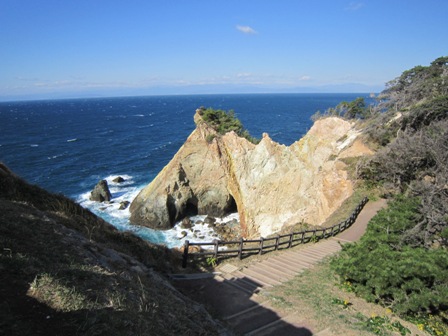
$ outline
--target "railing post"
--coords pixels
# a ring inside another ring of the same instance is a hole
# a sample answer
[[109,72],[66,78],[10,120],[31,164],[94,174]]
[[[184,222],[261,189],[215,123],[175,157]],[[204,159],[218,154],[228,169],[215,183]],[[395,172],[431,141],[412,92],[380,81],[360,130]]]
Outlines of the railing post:
[[239,252],[239,257],[240,261],[242,259],[243,243],[243,239],[242,237],[240,241]]
[[288,247],[289,248],[293,247],[292,246],[292,244],[294,233],[291,233],[290,235]]
[[260,246],[259,255],[262,255],[264,242],[264,238],[262,237],[260,237]]
[[184,244],[183,258],[182,263],[182,268],[186,268],[187,264],[188,255],[189,251],[189,240],[186,240]]
[[277,234],[275,246],[275,250],[278,250],[279,242],[279,238],[280,238]]
[[218,249],[219,241],[216,239],[213,240],[214,246],[214,258],[217,259],[218,255]]
[[301,244],[304,244],[305,231],[302,231],[301,234]]

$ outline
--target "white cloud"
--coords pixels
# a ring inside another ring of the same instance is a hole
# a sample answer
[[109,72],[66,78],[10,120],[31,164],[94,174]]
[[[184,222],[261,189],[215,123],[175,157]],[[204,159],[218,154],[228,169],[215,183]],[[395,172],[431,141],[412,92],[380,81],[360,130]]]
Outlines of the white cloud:
[[237,24],[236,29],[245,34],[257,34],[257,31],[256,31],[252,28],[249,26],[244,26],[238,25]]
[[311,77],[306,75],[303,76],[299,78],[301,79],[299,80],[303,81],[307,81],[311,80]]
[[356,11],[362,8],[363,6],[364,8],[364,3],[362,2],[351,2],[345,9],[345,10],[350,11]]
[[252,76],[252,74],[250,73],[239,73],[235,76],[237,76],[237,78],[247,78]]

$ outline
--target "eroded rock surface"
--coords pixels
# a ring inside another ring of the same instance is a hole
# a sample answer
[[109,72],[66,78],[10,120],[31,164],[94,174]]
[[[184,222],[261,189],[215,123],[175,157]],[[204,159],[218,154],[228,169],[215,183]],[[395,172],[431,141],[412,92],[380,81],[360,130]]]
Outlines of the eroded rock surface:
[[106,180],[100,180],[94,188],[92,192],[91,193],[90,200],[100,202],[108,202],[111,200],[112,196],[109,189],[108,184]]
[[370,150],[358,138],[359,132],[355,129],[354,124],[339,118],[327,118],[318,120],[304,137],[290,146],[281,145],[273,141],[268,134],[263,134],[263,138],[259,144],[255,145],[231,132],[221,136],[204,122],[197,112],[195,118],[196,128],[171,161],[148,186],[144,188],[131,204],[131,221],[138,224],[160,229],[170,229],[175,222],[192,213],[204,214],[219,217],[233,211],[239,211],[242,234],[247,237],[265,236],[278,231],[283,227],[302,222],[317,225],[321,223],[353,193],[353,184],[348,176],[345,163],[339,159],[371,154]]

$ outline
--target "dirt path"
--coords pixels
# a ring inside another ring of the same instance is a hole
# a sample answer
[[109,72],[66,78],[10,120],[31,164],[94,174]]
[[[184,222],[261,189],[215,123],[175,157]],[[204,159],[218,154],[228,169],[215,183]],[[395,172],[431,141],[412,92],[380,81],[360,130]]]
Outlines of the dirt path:
[[219,273],[199,280],[196,275],[189,278],[173,276],[175,286],[195,300],[204,304],[210,312],[225,322],[236,335],[255,335],[259,336],[276,335],[295,335],[302,336],[315,335],[328,336],[332,334],[327,329],[321,330],[310,321],[306,321],[296,314],[285,315],[276,308],[271,306],[264,292],[293,278],[305,270],[312,267],[326,257],[338,252],[341,248],[341,244],[358,240],[364,233],[371,218],[382,208],[386,206],[386,202],[382,200],[367,203],[354,224],[348,229],[337,236],[314,244],[309,244],[299,249],[290,249],[271,257],[252,263],[247,266],[240,267],[227,263],[218,268]]

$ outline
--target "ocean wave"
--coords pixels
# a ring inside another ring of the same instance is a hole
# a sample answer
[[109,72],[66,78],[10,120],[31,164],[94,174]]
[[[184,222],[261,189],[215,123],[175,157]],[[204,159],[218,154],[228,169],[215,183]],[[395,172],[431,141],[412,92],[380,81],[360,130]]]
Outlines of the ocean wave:
[[[140,186],[136,185],[133,177],[126,174],[117,175],[113,174],[104,178],[108,183],[112,198],[110,203],[101,203],[90,200],[91,191],[84,192],[77,197],[77,202],[94,213],[107,221],[121,231],[128,231],[140,237],[153,243],[166,245],[168,248],[181,247],[187,239],[191,242],[209,242],[220,238],[213,228],[204,222],[206,215],[201,215],[190,217],[192,224],[192,229],[186,229],[181,227],[181,222],[176,223],[172,229],[163,231],[156,230],[131,224],[129,220],[130,216],[129,206],[124,209],[119,209],[124,202],[131,202],[138,194],[144,186]],[[229,221],[235,218],[239,219],[237,213],[223,218],[216,218],[217,224]],[[113,182],[119,176],[123,178],[125,182]]]

